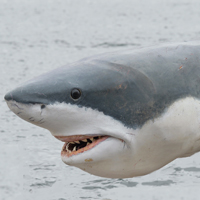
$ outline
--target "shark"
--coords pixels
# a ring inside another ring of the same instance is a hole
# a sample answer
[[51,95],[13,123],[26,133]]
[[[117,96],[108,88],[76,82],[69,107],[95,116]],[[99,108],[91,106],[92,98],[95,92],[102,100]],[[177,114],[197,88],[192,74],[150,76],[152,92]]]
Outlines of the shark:
[[62,160],[65,164],[77,167],[93,175],[111,178],[127,178],[145,175],[159,169],[177,158],[190,156],[200,151],[200,41],[171,44],[163,44],[156,46],[138,48],[102,54],[82,59],[78,61],[53,70],[24,83],[6,94],[4,98],[11,111],[24,120],[35,125],[49,130],[54,137],[63,142],[61,153]]

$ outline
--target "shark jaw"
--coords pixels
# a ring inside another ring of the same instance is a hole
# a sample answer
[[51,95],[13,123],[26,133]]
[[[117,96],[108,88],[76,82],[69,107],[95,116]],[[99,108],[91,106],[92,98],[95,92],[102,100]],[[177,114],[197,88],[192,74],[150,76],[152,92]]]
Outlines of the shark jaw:
[[[53,136],[64,143],[61,152],[61,157],[64,163],[77,167],[89,172],[91,167],[95,168],[97,166],[103,161],[109,163],[108,169],[105,174],[104,168],[95,170],[93,174],[105,177],[112,173],[111,177],[113,178],[117,177],[117,171],[120,171],[124,164],[121,160],[130,149],[129,145],[130,143],[130,135],[126,133],[129,129],[125,127],[119,122],[110,117],[105,115],[101,112],[92,109],[64,103],[57,103],[48,105],[40,104],[24,104],[11,100],[7,101],[8,107],[19,117],[33,124],[49,130]],[[117,165],[119,169],[113,170],[113,165]]]
[[77,167],[87,172],[101,177],[118,178],[126,178],[144,175],[156,170],[177,158],[188,156],[200,151],[200,136],[199,132],[200,112],[200,104],[199,100],[192,97],[186,97],[175,102],[158,118],[153,120],[149,120],[144,126],[136,129],[127,128],[120,122],[109,116],[105,115],[101,112],[92,109],[64,103],[57,103],[52,105],[34,104],[23,104],[11,100],[7,102],[9,107],[16,115],[29,122],[49,130],[54,137],[64,142],[61,154],[63,162],[69,165]]

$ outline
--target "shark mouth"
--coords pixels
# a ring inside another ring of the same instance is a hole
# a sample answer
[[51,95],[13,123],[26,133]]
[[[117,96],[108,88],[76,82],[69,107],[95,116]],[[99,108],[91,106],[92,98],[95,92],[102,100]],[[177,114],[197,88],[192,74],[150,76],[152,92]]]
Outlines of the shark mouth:
[[84,152],[95,147],[97,145],[107,139],[110,136],[93,136],[95,137],[89,136],[54,136],[58,139],[65,142],[65,144],[64,144],[61,152],[61,156],[71,157],[71,156],[79,154]]

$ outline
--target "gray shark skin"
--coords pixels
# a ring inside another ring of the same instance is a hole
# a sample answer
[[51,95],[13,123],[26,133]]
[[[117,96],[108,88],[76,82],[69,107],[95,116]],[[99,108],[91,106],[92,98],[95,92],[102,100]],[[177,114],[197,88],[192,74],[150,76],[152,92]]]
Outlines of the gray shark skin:
[[[57,102],[61,103],[63,102],[82,107],[91,108],[99,111],[123,123],[126,127],[135,129],[144,125],[147,121],[158,117],[174,102],[179,99],[190,96],[200,99],[200,42],[191,42],[189,43],[173,44],[154,47],[142,48],[119,52],[104,54],[81,60],[68,66],[61,67],[50,72],[42,75],[28,82],[5,95],[6,101],[13,100],[25,104],[41,104],[48,105]],[[81,98],[76,101],[71,98],[71,91],[74,87],[81,90]]]

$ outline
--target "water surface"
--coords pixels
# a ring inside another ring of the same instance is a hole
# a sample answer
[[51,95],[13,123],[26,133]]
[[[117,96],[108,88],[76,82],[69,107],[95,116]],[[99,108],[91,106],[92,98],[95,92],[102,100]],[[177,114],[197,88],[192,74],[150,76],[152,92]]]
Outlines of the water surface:
[[95,1],[89,0],[48,0],[42,1],[38,0],[30,1],[23,0],[17,1],[1,0],[0,11],[0,79],[1,83],[0,100],[1,120],[0,135],[0,199],[4,200],[15,199],[25,200],[40,199],[56,200],[97,199],[106,200],[129,199],[152,200],[185,199],[195,200],[200,199],[199,189],[200,185],[200,153],[188,158],[178,159],[159,170],[147,176],[125,179],[109,179],[93,176],[73,167],[68,166],[61,162],[60,154],[62,143],[53,138],[48,131],[32,125],[20,119],[9,111],[3,99],[4,94],[26,80],[50,70],[85,57],[99,53],[159,44],[159,43],[188,41],[200,39],[200,2],[196,0],[166,0],[162,1],[156,0],[149,1],[139,0],[99,0]]

